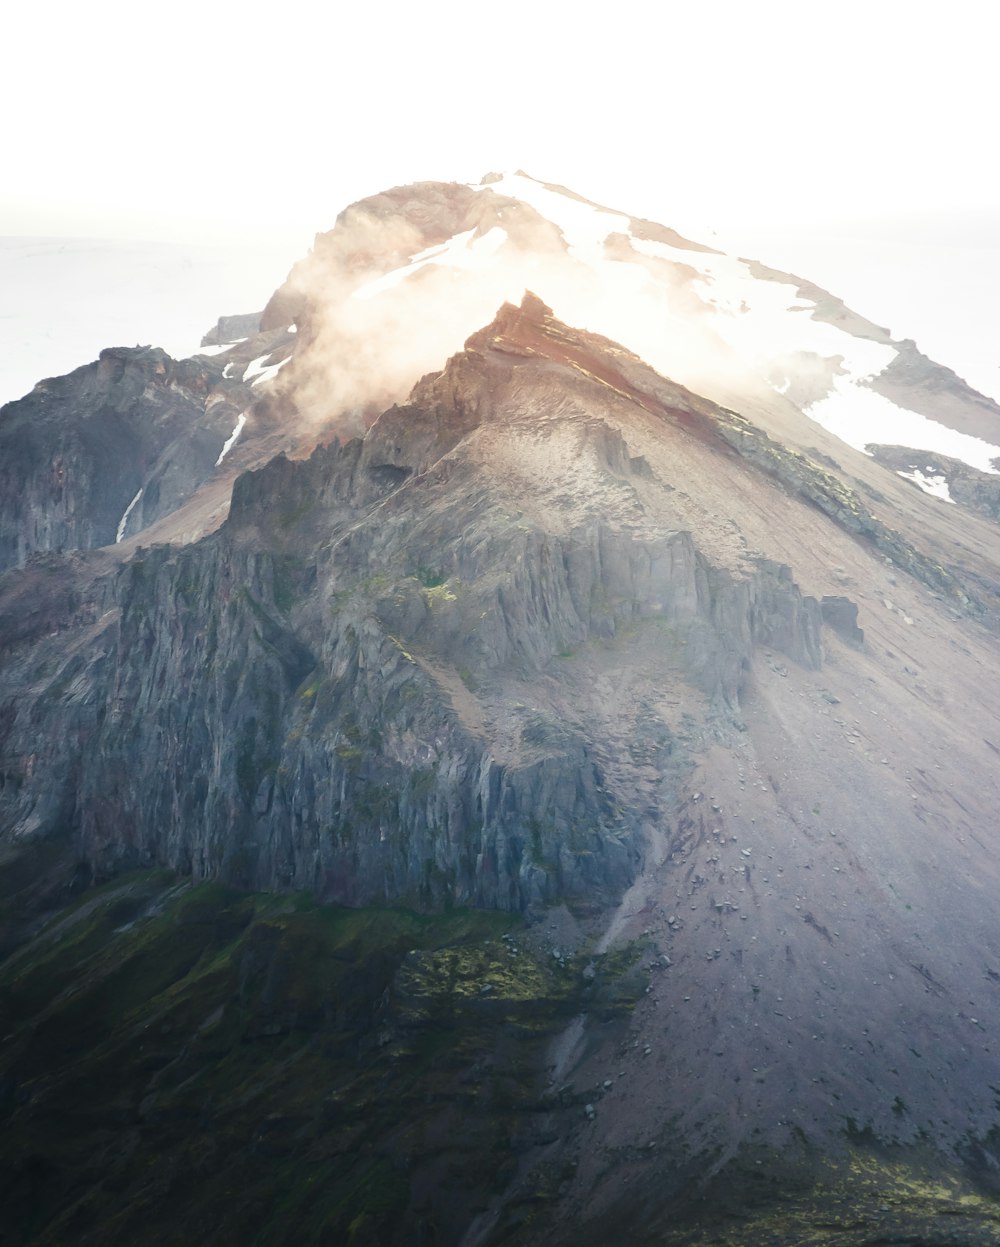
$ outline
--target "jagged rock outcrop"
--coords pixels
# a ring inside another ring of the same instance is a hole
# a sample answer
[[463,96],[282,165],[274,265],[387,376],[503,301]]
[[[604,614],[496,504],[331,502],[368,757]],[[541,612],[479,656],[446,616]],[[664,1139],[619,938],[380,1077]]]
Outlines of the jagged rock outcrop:
[[1000,410],[993,400],[975,390],[951,369],[930,359],[920,351],[914,341],[906,339],[896,344],[897,354],[885,370],[869,382],[871,388],[901,406],[933,420],[942,421],[962,432],[994,443],[1000,436]]
[[825,595],[821,602],[822,621],[833,628],[842,638],[855,647],[861,647],[864,642],[864,631],[857,625],[858,608],[850,599],[842,595]]
[[0,568],[22,565],[33,552],[83,549],[109,545],[173,511],[208,477],[242,410],[243,388],[223,380],[221,367],[207,360],[175,361],[157,347],[107,348],[97,360],[64,377],[39,382],[27,397],[5,406],[0,414]]
[[204,347],[225,345],[254,336],[260,333],[262,312],[255,312],[218,317],[217,324],[203,336],[200,345]]
[[939,487],[943,485],[951,501],[966,507],[994,523],[1000,522],[1000,475],[980,471],[961,461],[948,456],[903,446],[871,445],[869,449],[877,461],[915,482],[937,482]]
[[[227,526],[196,548],[142,551],[121,570],[102,635],[115,643],[78,675],[62,664],[51,689],[28,713],[12,709],[5,751],[23,757],[66,717],[58,692],[72,674],[89,709],[87,758],[46,757],[34,779],[5,794],[17,835],[72,821],[91,860],[101,871],[151,861],[253,887],[300,887],[349,903],[401,899],[428,905],[448,900],[514,908],[564,895],[613,897],[631,882],[640,854],[640,815],[626,777],[610,773],[600,737],[583,728],[596,706],[574,722],[545,707],[508,711],[509,683],[529,684],[576,647],[598,639],[613,646],[622,631],[654,628],[669,640],[670,660],[714,708],[735,713],[754,646],[770,645],[810,668],[821,664],[819,604],[800,594],[788,569],[764,558],[739,575],[704,558],[690,533],[647,523],[639,533],[609,521],[598,506],[610,490],[644,511],[635,483],[654,490],[619,431],[588,410],[552,416],[552,433],[580,440],[567,469],[597,478],[596,496],[577,495],[580,513],[553,533],[538,515],[510,512],[507,492],[483,481],[471,441],[505,436],[512,428],[497,405],[503,384],[536,387],[536,404],[548,402],[552,384],[531,355],[505,357],[521,329],[535,335],[537,350],[590,352],[597,367],[602,345],[559,326],[537,300],[509,310],[442,374],[418,386],[411,406],[387,411],[364,441],[319,450],[305,463],[280,459],[238,481]],[[63,795],[55,808],[38,802],[36,787]]]

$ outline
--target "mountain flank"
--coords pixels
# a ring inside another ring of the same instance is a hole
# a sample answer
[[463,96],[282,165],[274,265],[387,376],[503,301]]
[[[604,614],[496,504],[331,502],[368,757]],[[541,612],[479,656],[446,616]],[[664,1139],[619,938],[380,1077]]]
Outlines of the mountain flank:
[[[205,355],[177,363],[154,349],[118,350],[3,409],[0,433],[20,465],[0,481],[8,564],[0,579],[0,1000],[10,1023],[0,1054],[6,1200],[17,1243],[158,1241],[381,1244],[746,1243],[995,1242],[1000,1005],[997,640],[1000,557],[991,497],[989,402],[949,382],[953,400],[979,412],[974,438],[957,418],[929,434],[970,459],[915,445],[850,445],[832,430],[868,403],[905,349],[816,289],[516,174],[478,188],[429,183],[387,192],[348,209],[256,319],[223,318]],[[629,290],[677,330],[655,365],[629,343],[560,317],[544,286],[579,307],[583,268],[596,289]],[[538,285],[469,318],[535,255]],[[451,298],[447,335],[469,330],[437,367],[412,373],[443,339],[437,312]],[[698,391],[708,345],[719,371]]]

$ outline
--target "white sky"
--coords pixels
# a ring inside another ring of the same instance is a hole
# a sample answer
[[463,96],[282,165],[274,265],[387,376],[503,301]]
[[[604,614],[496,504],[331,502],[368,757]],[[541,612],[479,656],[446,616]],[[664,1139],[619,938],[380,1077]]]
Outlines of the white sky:
[[[956,307],[980,330],[984,345],[959,369],[1000,397],[993,292],[1000,281],[1000,165],[995,158],[997,52],[991,6],[966,0],[931,7],[894,0],[671,0],[585,5],[565,0],[509,0],[490,6],[461,0],[391,0],[361,5],[221,0],[33,0],[13,0],[0,41],[0,234],[153,241],[157,246],[234,243],[231,267],[244,269],[252,295],[231,281],[185,315],[195,338],[221,313],[260,307],[291,265],[347,203],[390,186],[422,179],[477,181],[486,171],[522,168],[616,208],[705,237],[706,225],[718,228],[721,242],[812,278],[955,366],[933,338],[934,321],[943,327],[942,348],[969,340]],[[940,212],[975,212],[982,234],[947,302],[924,280],[912,299],[901,290],[899,273],[914,272],[910,254],[837,245],[852,220],[878,218],[883,240],[906,241],[917,218]],[[3,282],[16,250],[0,257],[0,318],[13,326],[1,340],[31,376],[38,326],[13,319],[23,298]],[[114,330],[121,341],[166,339],[164,329]],[[44,332],[59,335],[53,308],[62,299],[52,286]],[[247,247],[262,261],[251,275]]]
[[0,74],[4,126],[0,233],[181,237],[297,229],[308,239],[347,202],[391,185],[423,178],[476,180],[490,168],[517,168],[664,222],[810,221],[956,205],[1000,205],[995,144],[997,55],[991,6],[960,0],[933,6],[882,0],[617,2],[587,6],[558,0],[510,0],[488,7],[463,0],[394,0],[355,6],[223,0],[91,0],[20,0],[5,15]]

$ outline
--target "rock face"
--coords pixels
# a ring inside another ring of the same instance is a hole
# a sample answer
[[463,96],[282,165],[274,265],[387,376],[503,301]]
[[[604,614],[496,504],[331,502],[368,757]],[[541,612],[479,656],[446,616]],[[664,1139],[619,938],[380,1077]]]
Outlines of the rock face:
[[33,552],[106,546],[175,510],[209,475],[240,414],[239,392],[229,395],[218,368],[204,361],[175,361],[157,348],[105,349],[98,360],[65,377],[40,382],[28,396],[5,407],[0,418],[0,567],[21,566]]
[[228,344],[254,336],[260,332],[261,324],[261,313],[249,313],[220,317],[215,326],[202,337],[201,346],[218,346]]
[[937,482],[938,493],[943,488],[949,499],[995,523],[1000,523],[1000,475],[980,471],[961,461],[947,456],[902,446],[872,445],[870,450],[878,461],[903,476],[925,485]]
[[964,433],[990,441],[996,438],[998,427],[996,404],[973,389],[952,370],[931,360],[920,352],[912,339],[897,343],[898,353],[886,370],[870,382],[873,389],[910,410],[935,420],[942,420]]
[[[565,896],[613,898],[632,881],[641,852],[642,808],[604,733],[584,728],[604,715],[571,676],[575,648],[597,642],[627,654],[618,637],[632,629],[668,639],[669,660],[715,710],[735,709],[754,645],[768,644],[809,669],[821,665],[820,606],[800,593],[787,566],[752,558],[738,571],[711,563],[690,536],[655,517],[668,493],[633,455],[585,377],[574,409],[545,420],[543,456],[563,457],[568,479],[535,492],[534,511],[510,510],[511,492],[483,469],[484,455],[510,454],[540,430],[535,411],[575,377],[568,370],[555,381],[534,360],[506,354],[527,336],[539,351],[573,349],[595,367],[608,357],[604,344],[560,327],[536,300],[509,309],[440,375],[421,384],[408,407],[385,412],[364,442],[320,449],[305,463],[281,459],[239,480],[225,529],[194,550],[160,547],[136,555],[117,576],[105,635],[115,643],[92,674],[85,701],[99,704],[99,729],[87,742],[88,763],[51,759],[9,798],[14,834],[54,829],[71,807],[86,854],[101,871],[153,861],[251,887],[299,887],[342,901],[457,902],[516,909]],[[679,779],[683,748],[664,725],[660,750]],[[38,790],[63,794],[43,819]],[[38,755],[40,739],[18,741],[17,756]],[[625,525],[608,518],[609,499],[630,515]],[[532,408],[531,422],[512,407],[512,393]],[[552,688],[541,702],[530,686],[541,678]],[[16,714],[7,749],[20,735],[22,716]],[[512,688],[531,700],[511,710]],[[45,700],[59,720],[65,711],[52,696]],[[52,719],[29,730],[54,731]]]
[[[477,1178],[442,1242],[536,1244],[665,1234],[690,1182],[745,1169],[815,1175],[816,1162],[872,1140],[986,1182],[999,1164],[993,1034],[1000,1027],[996,778],[1000,715],[993,696],[1000,561],[993,522],[932,498],[837,440],[723,349],[726,393],[745,387],[746,407],[725,406],[661,375],[624,345],[561,321],[539,296],[503,303],[449,360],[378,411],[352,387],[372,362],[356,352],[365,304],[390,288],[454,288],[425,269],[451,246],[525,246],[534,237],[575,265],[586,245],[502,194],[436,184],[394,190],[356,207],[266,309],[260,332],[216,357],[176,364],[154,351],[116,352],[4,409],[6,570],[0,577],[0,841],[10,854],[68,842],[78,871],[101,880],[135,868],[165,867],[203,883],[448,914],[467,905],[524,918],[536,991],[500,978],[498,949],[455,964],[413,936],[377,963],[359,1050],[371,1054],[384,1021],[445,1009],[451,972],[469,995],[474,964],[493,967],[475,996],[476,1067],[454,1061],[470,1081],[503,1066],[477,1021],[489,1001],[559,999],[544,1018],[509,1137],[520,1141],[486,1199]],[[613,1027],[588,993],[600,958],[624,949],[646,960],[649,991],[633,991]],[[599,262],[638,266],[645,242],[715,265],[717,254],[643,222],[615,218]],[[889,350],[883,331],[822,299],[815,307],[824,330],[851,324],[872,349]],[[693,320],[698,274],[670,272]],[[44,1022],[13,976],[10,988],[31,1028]],[[217,459],[242,413],[249,422],[220,473]],[[420,1148],[382,1141],[405,1170]],[[126,448],[112,472],[99,472],[111,442]],[[245,951],[279,937],[265,920]],[[367,1079],[384,1087],[384,1067],[364,1056]],[[182,976],[184,1000],[216,1001]]]

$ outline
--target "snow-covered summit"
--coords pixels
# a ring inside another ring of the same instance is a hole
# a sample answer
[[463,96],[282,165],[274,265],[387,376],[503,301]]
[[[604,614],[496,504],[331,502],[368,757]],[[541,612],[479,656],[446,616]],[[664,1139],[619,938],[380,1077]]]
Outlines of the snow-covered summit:
[[[417,184],[362,201],[340,216],[336,230],[318,240],[315,255],[298,267],[285,291],[311,307],[313,364],[324,374],[323,402],[357,407],[368,397],[371,342],[379,342],[381,399],[402,399],[418,376],[440,366],[504,301],[517,303],[527,288],[544,298],[561,320],[621,342],[665,375],[717,400],[734,403],[752,385],[757,404],[798,411],[859,451],[874,443],[915,446],[991,473],[1000,454],[1000,409],[942,369],[936,388],[962,388],[965,416],[957,420],[954,402],[906,402],[911,348],[810,282],[683,236],[673,229],[592,203],[569,190],[520,173],[490,174],[478,185]],[[939,485],[925,491],[942,498]]]

